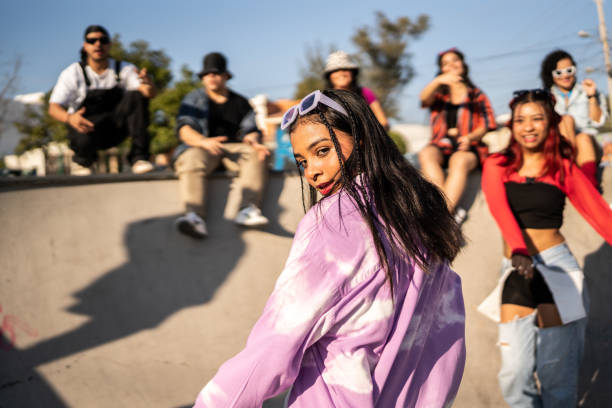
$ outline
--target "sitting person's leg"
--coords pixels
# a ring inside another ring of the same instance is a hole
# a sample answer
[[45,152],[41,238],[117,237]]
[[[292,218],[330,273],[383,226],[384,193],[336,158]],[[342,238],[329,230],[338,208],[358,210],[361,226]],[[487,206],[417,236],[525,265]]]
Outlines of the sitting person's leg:
[[194,147],[190,147],[177,157],[175,164],[175,168],[179,181],[179,187],[180,197],[185,209],[186,215],[177,219],[177,226],[181,232],[196,237],[201,238],[208,235],[203,220],[206,216],[206,208],[207,176],[215,170],[219,165],[221,159],[221,155],[214,155],[200,148]]
[[594,141],[591,135],[584,133],[580,133],[576,134],[575,121],[571,115],[563,115],[559,127],[561,134],[574,148],[576,152],[576,162],[582,171],[593,185],[599,189],[599,185],[597,181],[597,154]]
[[[149,122],[148,99],[143,96],[139,91],[126,91],[115,110],[115,118],[116,126],[120,129],[123,136],[122,140],[126,137],[131,137],[131,149],[128,158],[133,165],[139,161],[149,161],[150,154],[149,150],[150,138],[148,131]],[[152,167],[149,162],[150,169],[151,171]]]
[[268,223],[268,219],[261,214],[261,205],[263,193],[267,178],[267,173],[266,160],[261,160],[256,150],[251,146],[245,143],[225,143],[224,147],[227,156],[239,166],[239,175],[233,179],[230,194],[241,194],[240,205],[240,211],[234,220],[239,224],[246,226],[253,226],[264,225]]
[[592,137],[592,136],[586,133],[579,133],[576,137],[576,162],[582,171],[592,184],[597,188],[599,188],[599,184],[597,180],[597,154],[595,146],[595,142]]
[[467,181],[468,174],[478,166],[478,159],[475,153],[471,151],[455,151],[450,157],[448,167],[448,173],[444,185],[443,190],[446,195],[447,203],[449,210],[452,212],[463,194]]
[[71,127],[68,127],[68,133],[69,147],[74,153],[72,161],[84,167],[89,167],[94,163],[97,158],[97,153],[98,147],[93,133],[80,133]]
[[445,176],[442,166],[443,160],[443,156],[439,148],[434,145],[427,145],[418,153],[418,157],[422,173],[424,177],[441,189],[443,189]]
[[575,148],[576,142],[575,121],[571,115],[563,115],[559,124],[559,129],[562,136]]

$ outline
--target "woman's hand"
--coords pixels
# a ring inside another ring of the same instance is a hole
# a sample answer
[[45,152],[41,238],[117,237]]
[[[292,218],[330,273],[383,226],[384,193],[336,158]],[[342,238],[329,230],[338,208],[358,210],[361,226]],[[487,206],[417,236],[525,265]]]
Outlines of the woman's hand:
[[456,139],[458,144],[457,149],[459,151],[468,151],[470,148],[471,141],[469,137],[467,136],[462,136]]
[[534,265],[531,257],[525,255],[519,254],[514,254],[511,258],[512,265],[518,272],[521,275],[526,279],[530,279],[533,277],[534,269]]
[[437,83],[440,85],[451,85],[462,82],[463,78],[459,75],[451,73],[440,74],[436,79]]
[[590,97],[596,95],[597,91],[597,87],[595,82],[591,79],[587,78],[582,81],[582,85],[588,97]]

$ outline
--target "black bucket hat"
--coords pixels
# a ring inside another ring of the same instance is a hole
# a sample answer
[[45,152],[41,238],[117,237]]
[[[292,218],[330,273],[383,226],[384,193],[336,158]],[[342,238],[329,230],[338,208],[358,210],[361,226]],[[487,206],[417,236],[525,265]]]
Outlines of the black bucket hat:
[[198,77],[201,78],[205,75],[209,73],[215,73],[220,74],[227,73],[230,79],[234,76],[227,69],[227,60],[223,54],[217,52],[213,52],[206,55],[203,60],[203,67],[202,71],[198,73]]

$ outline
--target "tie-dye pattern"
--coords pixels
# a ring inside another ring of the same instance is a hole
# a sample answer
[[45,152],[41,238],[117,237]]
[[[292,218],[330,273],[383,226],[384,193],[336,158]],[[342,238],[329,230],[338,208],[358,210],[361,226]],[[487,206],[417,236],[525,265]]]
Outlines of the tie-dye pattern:
[[288,402],[289,407],[439,407],[450,406],[458,390],[465,362],[464,325],[464,310],[460,279],[447,265],[441,265],[426,274],[408,258],[394,260],[390,266],[394,277],[394,298],[367,225],[348,196],[341,193],[327,198],[309,211],[299,225],[289,257],[259,320],[255,324],[244,350],[221,366],[216,375],[200,393],[194,407],[260,407],[264,401],[291,387]]

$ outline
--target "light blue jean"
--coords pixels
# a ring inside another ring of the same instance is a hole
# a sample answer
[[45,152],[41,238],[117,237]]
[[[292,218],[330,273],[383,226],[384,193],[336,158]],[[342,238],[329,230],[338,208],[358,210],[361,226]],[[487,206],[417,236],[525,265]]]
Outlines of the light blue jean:
[[[536,312],[527,316],[499,325],[499,343],[502,363],[498,377],[502,393],[506,401],[511,407],[524,408],[575,407],[577,403],[577,391],[579,367],[582,357],[586,324],[586,317],[561,326],[544,328],[536,327]],[[579,269],[577,262],[566,245],[562,244],[548,249],[533,257],[535,265],[540,263],[555,267],[559,272]],[[510,260],[504,259],[502,263],[502,271],[510,267]],[[585,294],[584,299],[586,308],[587,299]]]

